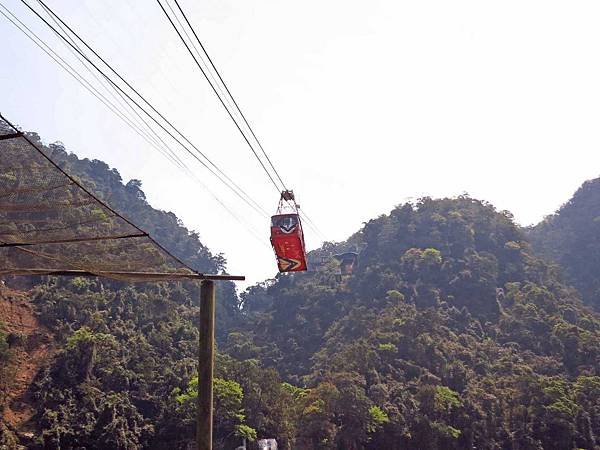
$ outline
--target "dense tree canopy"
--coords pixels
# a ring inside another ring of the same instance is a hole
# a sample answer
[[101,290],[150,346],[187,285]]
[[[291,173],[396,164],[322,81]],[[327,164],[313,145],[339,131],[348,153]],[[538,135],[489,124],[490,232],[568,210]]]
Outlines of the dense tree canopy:
[[549,216],[539,224],[529,230],[529,236],[536,250],[549,259],[558,263],[561,267],[568,282],[579,290],[585,303],[600,311],[600,178],[585,182],[576,192],[573,197],[554,214]]
[[363,248],[356,273],[336,282],[334,261],[310,273],[281,276],[270,284],[257,285],[244,296],[243,311],[248,318],[244,329],[231,335],[226,350],[238,358],[259,358],[265,365],[276,367],[286,380],[308,389],[312,404],[305,413],[297,440],[306,448],[354,449],[362,448],[475,449],[515,448],[540,449],[592,448],[599,443],[600,321],[581,304],[576,292],[560,282],[553,266],[536,257],[509,213],[495,211],[492,206],[467,197],[439,200],[423,199],[414,205],[406,204],[370,222],[347,242],[330,246],[310,256],[317,262],[324,253],[338,253],[352,246]]
[[[589,304],[595,304],[598,264],[583,270],[586,258],[576,251],[593,252],[598,235],[595,218],[600,212],[595,182],[588,184],[559,213],[531,231],[519,229],[508,212],[498,212],[491,205],[465,196],[453,199],[425,199],[393,208],[391,213],[372,220],[344,243],[328,243],[309,255],[311,272],[281,275],[254,286],[237,297],[232,283],[221,283],[218,294],[218,354],[215,385],[215,444],[218,449],[233,449],[244,439],[276,438],[281,448],[314,450],[403,449],[585,449],[600,449],[600,317],[581,303],[578,292],[560,277],[561,267],[539,257],[528,242],[556,259]],[[52,331],[57,352],[32,385],[33,434],[28,435],[0,421],[0,448],[99,449],[186,449],[193,443],[197,379],[196,354],[199,287],[193,282],[131,284],[103,279],[42,277],[27,286],[10,279],[6,281],[14,288],[26,289],[42,324]],[[58,144],[48,147],[54,159],[196,269],[214,273],[226,269],[224,256],[212,254],[172,213],[155,210],[147,203],[139,181],[124,182],[116,171],[100,161],[80,160]],[[9,337],[0,322],[0,371],[8,366],[13,347],[25,344]],[[340,275],[336,254],[359,250],[359,262],[352,275]],[[546,239],[555,241],[552,248],[543,245]]]

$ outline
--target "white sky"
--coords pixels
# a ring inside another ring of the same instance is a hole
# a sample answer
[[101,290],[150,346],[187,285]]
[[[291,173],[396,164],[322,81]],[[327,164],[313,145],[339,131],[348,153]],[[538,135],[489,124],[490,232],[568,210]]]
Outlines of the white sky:
[[[465,192],[513,212],[519,224],[531,224],[557,209],[584,180],[598,176],[600,164],[600,58],[600,1],[404,1],[306,0],[302,2],[275,0],[181,0],[201,38],[287,184],[295,190],[299,203],[329,240],[343,240],[368,220],[413,197],[457,195]],[[114,116],[10,24],[0,16],[0,111],[25,129],[37,131],[46,142],[59,140],[81,157],[98,158],[117,168],[125,180],[140,178],[151,205],[175,212],[213,251],[226,253],[231,273],[246,274],[249,284],[273,276],[277,268],[268,243],[268,222],[250,210],[199,165],[190,162],[197,174],[211,190],[263,236],[263,246],[226,213],[203,188],[183,175]],[[206,153],[270,212],[276,208],[277,194],[153,0],[47,0],[49,4]],[[64,55],[70,54],[18,0],[0,0]],[[320,246],[317,236],[306,230],[308,248]]]

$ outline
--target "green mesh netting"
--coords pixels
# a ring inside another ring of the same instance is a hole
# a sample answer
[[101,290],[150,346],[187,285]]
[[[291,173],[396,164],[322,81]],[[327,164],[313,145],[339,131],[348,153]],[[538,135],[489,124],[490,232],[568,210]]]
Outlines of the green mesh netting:
[[143,231],[102,202],[78,182],[76,178],[65,172],[52,161],[51,149],[43,146],[35,134],[26,134],[8,139],[1,138],[16,132],[5,120],[0,119],[0,271],[0,275],[49,274],[65,271],[80,271],[130,281],[177,278],[195,273],[154,241]]

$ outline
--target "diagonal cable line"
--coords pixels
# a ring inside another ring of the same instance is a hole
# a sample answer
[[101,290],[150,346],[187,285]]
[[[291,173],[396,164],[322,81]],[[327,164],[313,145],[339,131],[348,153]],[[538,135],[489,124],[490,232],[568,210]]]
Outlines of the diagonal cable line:
[[179,27],[183,32],[206,70],[206,72],[211,79],[214,84],[218,89],[222,97],[227,103],[229,108],[234,109],[234,105],[229,97],[223,89],[222,85],[216,80],[214,73],[210,70],[206,61],[202,53],[198,49],[194,41],[183,24],[179,16],[174,10],[169,1],[165,1],[166,5],[171,13],[175,19]]
[[[215,164],[159,111],[126,80],[104,59],[90,46],[67,24],[51,9],[41,0],[37,0],[40,5],[46,10],[46,12],[55,18],[87,48],[129,88],[165,122],[189,145],[218,172],[214,171],[168,130],[125,92],[114,81],[109,78],[79,49],[74,49],[81,55],[115,87],[118,91],[122,93],[167,133],[193,157],[245,202],[256,211],[260,214],[267,215],[266,211],[256,202],[223,171]],[[22,2],[48,25],[52,28],[34,9],[23,0]]]
[[306,222],[309,226],[323,241],[327,241],[327,237],[322,233],[316,225],[304,211],[299,210],[299,214],[306,220]]
[[175,24],[165,9],[160,0],[157,0],[157,2],[170,23],[197,65],[221,103],[226,110],[229,116],[233,121],[236,127],[242,135],[245,141],[258,161],[277,191],[280,192],[280,188],[275,181],[256,152],[254,148],[229,109],[226,105],[223,99],[219,94],[217,90],[211,82],[206,72],[199,62]]
[[[128,219],[120,214],[106,203],[97,197],[74,178],[66,172],[50,158],[26,135],[22,133],[21,139],[25,140],[29,145],[39,153],[41,157],[47,161],[52,166],[75,185],[91,199],[98,203],[112,214],[122,220],[134,229],[141,235],[149,239],[152,243],[175,261],[195,273],[199,273],[192,269],[179,258],[173,254],[160,244],[151,236]],[[16,133],[20,131],[8,120],[0,113],[0,119],[10,126]]]
[[[252,208],[260,214],[267,215],[267,213],[241,188],[218,167],[150,103],[126,80],[105,60],[92,48],[70,27],[42,1],[38,1],[46,11],[58,20],[64,26],[110,70],[129,88],[163,120],[186,142],[213,167],[217,170],[218,174],[195,154],[179,139],[135,100],[107,75],[79,49],[72,45],[62,34],[58,33],[61,38],[75,50],[117,90],[123,94],[137,107],[168,134],[194,158],[246,203]],[[57,31],[34,9],[24,0],[20,0],[50,28],[57,33]]]
[[[268,217],[268,213],[228,176],[203,153],[178,129],[162,114],[138,91],[89,45],[68,25],[41,0],[38,1],[50,16],[57,20],[74,36],[126,86],[163,121],[166,125],[161,122],[134,98],[122,87],[109,76],[77,45],[74,41],[70,43],[69,39],[73,40],[65,30],[61,27],[63,34],[55,28],[46,20],[30,5],[24,0],[20,1],[41,20],[71,48],[76,52],[103,77],[116,90],[127,105],[135,111],[132,106],[123,99],[123,95],[146,116],[157,125],[181,146],[181,147],[224,184],[238,197],[245,203],[261,215]],[[286,187],[265,151],[244,116],[243,119],[247,126],[250,130],[280,182],[284,188]],[[273,184],[279,192],[279,188],[252,146],[246,136],[242,131],[240,126],[235,122],[237,127],[243,135],[246,141],[261,164]],[[224,86],[238,110],[240,115],[244,115],[230,93],[228,88],[224,83]],[[311,219],[304,213],[311,227],[317,229]],[[153,129],[144,121],[150,130],[156,135]],[[179,36],[185,44],[183,36],[178,32]],[[205,159],[207,163],[198,157],[198,154]],[[170,20],[172,26],[177,30],[175,24]],[[214,64],[206,53],[213,68]],[[180,6],[176,0],[179,10],[183,13]],[[188,18],[184,15],[184,18],[189,25]],[[193,57],[190,47],[186,45]],[[217,72],[218,77],[222,80],[221,75]],[[197,38],[195,31],[192,27],[192,31]],[[224,105],[227,110],[231,116],[230,110]],[[167,13],[159,2],[165,14]],[[194,154],[190,147],[196,151]],[[198,40],[203,49],[202,43]],[[195,50],[200,54],[195,46]],[[224,101],[219,97],[222,103]]]
[[286,186],[278,172],[249,123],[234,97],[219,72],[198,36],[194,28],[191,24],[182,8],[177,0],[174,0],[176,5],[192,32],[204,54],[205,54],[212,68],[218,77],[237,110],[262,152],[284,189],[284,190],[288,190]]
[[[114,114],[122,121],[124,122],[149,144],[154,146],[147,136],[130,121],[124,114],[119,111],[117,107],[82,76],[65,60],[44,43],[42,39],[12,13],[0,2],[0,8],[4,9],[11,17],[7,16],[4,11],[0,10],[0,14],[6,18],[10,22],[58,65],[64,70],[90,93],[102,103]],[[157,148],[157,150],[174,163],[179,164],[177,155],[164,154],[164,150]]]
[[[230,105],[232,101],[235,108],[260,149],[277,178],[285,190],[289,190],[278,172],[247,119],[213,61],[181,6],[178,0],[174,0],[179,11],[190,29],[207,60],[220,81],[219,85],[209,69],[208,71],[217,86]],[[239,130],[243,133],[229,110],[220,97],[215,88],[198,62],[192,53],[190,49],[162,6],[161,1],[157,0],[163,11],[171,23],[177,33],[194,59],[215,93],[219,98]],[[169,4],[169,0],[164,0],[185,34],[203,62],[204,59],[194,43],[189,37],[188,33],[181,23]],[[323,240],[327,240],[325,236],[306,213],[302,212],[303,217],[306,219],[308,224]],[[254,154],[273,182],[271,176],[254,150],[253,146],[248,143]],[[295,202],[290,202],[297,211],[299,211]],[[227,93],[227,97],[223,94],[223,87]]]
[[[97,81],[104,86],[106,90],[110,93],[113,99],[122,105],[125,104],[151,132],[158,141],[165,147],[174,153],[166,142],[162,138],[148,123],[117,89],[111,89],[111,85],[106,86],[103,81],[87,64],[70,46],[66,46],[71,52]],[[264,239],[260,238],[257,231],[245,222],[218,197],[196,176],[186,164],[182,162],[180,167],[189,177],[200,185],[203,189],[209,193],[218,204],[239,223],[257,240],[263,245],[266,245]],[[80,50],[82,50],[77,44],[65,31],[61,24],[48,12],[51,19],[61,31],[63,31],[72,44]]]
[[[203,153],[178,129],[145,98],[122,76],[67,24],[50,8],[41,0],[38,0],[48,12],[58,19],[78,40],[134,93],[174,131],[172,131],[149,112],[136,100],[92,61],[89,56],[78,50],[44,18],[32,7],[24,0],[20,1],[52,30],[60,35],[61,39],[67,43],[75,50],[97,71],[112,85],[123,94],[138,108],[164,131],[204,167],[208,170],[232,191],[238,197],[258,213],[268,218],[268,213]],[[201,155],[208,162],[205,162],[197,155]],[[195,151],[190,150],[191,146]]]
[[[158,133],[150,125],[140,114],[137,109],[132,106],[127,100],[122,93],[115,89],[104,79],[98,76],[96,73],[80,55],[70,46],[65,44],[65,47],[77,58],[87,71],[99,84],[103,86],[112,98],[122,107],[132,112],[138,119],[137,125],[146,132],[157,146],[162,146],[167,149],[170,153],[176,154]],[[44,8],[52,21],[64,34],[75,47],[80,51],[82,51],[76,42],[65,30],[58,20],[53,16]],[[181,163],[181,167],[185,165],[177,156],[176,158]],[[135,122],[134,118],[131,122]]]
[[[119,112],[117,107],[82,76],[66,61],[41,40],[41,38],[8,10],[1,2],[0,8],[3,8],[13,19],[0,10],[0,14],[8,20],[64,70],[110,110],[129,126],[139,135],[166,157],[172,163],[202,187],[206,191],[239,223],[257,240],[263,245],[266,245],[263,239],[260,238],[258,232],[245,222],[208,188],[169,147],[157,134],[157,136],[168,150],[172,157],[159,148],[159,144],[154,141],[150,142],[151,137],[138,128]],[[147,124],[142,117],[139,118]],[[46,231],[42,229],[33,231]],[[84,64],[82,60],[78,58],[81,63]]]

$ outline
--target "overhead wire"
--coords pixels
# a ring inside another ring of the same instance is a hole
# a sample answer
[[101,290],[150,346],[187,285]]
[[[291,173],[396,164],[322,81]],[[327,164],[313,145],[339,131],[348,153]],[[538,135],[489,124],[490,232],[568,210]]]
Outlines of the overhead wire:
[[[124,96],[121,92],[115,89],[104,79],[98,76],[94,70],[90,68],[88,64],[71,46],[67,45],[63,42],[65,46],[80,62],[90,74],[111,96],[120,106],[130,111],[138,120],[137,124],[149,134],[157,146],[162,146],[174,154],[173,151],[163,139],[148,123]],[[64,34],[75,47],[81,52],[81,49],[76,42],[65,30],[60,22],[42,5],[53,22]],[[182,166],[185,164],[177,157]]]
[[[202,67],[163,6],[160,0],[156,0],[162,10],[190,54],[200,69],[231,118],[242,135],[263,169],[275,186],[279,194],[281,190],[274,181],[271,175],[242,130],[229,109],[225,104],[223,99],[213,84],[217,85],[222,94],[227,100],[230,106],[234,106],[237,113],[243,121],[246,127],[252,136],[284,190],[289,190],[263,146],[229,88],[210,56],[180,4],[178,0],[174,0],[179,11],[195,38],[202,51],[200,52],[189,35],[186,29],[181,23],[177,15],[170,6],[169,0],[163,0],[180,26],[201,60],[206,64],[202,54],[206,57],[212,69],[212,72],[208,66],[206,72]],[[300,212],[297,204],[293,201],[289,201],[297,212],[305,218],[309,226],[324,240],[326,240],[325,236],[319,229],[314,222],[304,211]],[[218,84],[212,74],[213,70],[220,82]],[[207,75],[207,71],[210,75],[211,81]],[[223,91],[223,87],[227,94]]]
[[[96,196],[78,181],[65,171],[49,157],[25,134],[21,134],[21,138],[25,140],[29,145],[39,153],[41,157],[47,161],[50,166],[57,170],[64,176],[67,178],[91,199],[98,203],[112,214],[122,220],[138,232],[140,236],[144,236],[167,255],[180,264],[193,272],[198,273],[198,272],[191,268],[179,258],[174,255],[151,236],[132,222]],[[16,126],[13,124],[0,113],[0,119],[10,126],[15,132],[19,132]],[[16,248],[26,251],[20,247]]]
[[[217,196],[210,190],[206,184],[201,181],[189,167],[184,163],[183,169],[185,173],[211,195],[216,202],[241,225],[256,239],[264,246],[268,247],[266,244],[264,239],[260,238],[256,230],[243,220]],[[115,92],[121,99],[133,112],[165,147],[169,148],[169,147],[147,122],[131,105],[120,92],[114,89],[106,89],[110,92]],[[78,57],[78,58],[99,83],[102,80]],[[61,24],[51,15],[50,16],[54,23],[64,32]],[[77,46],[76,42],[65,33],[72,43]],[[72,52],[72,48],[68,47]]]
[[[59,17],[51,10],[47,7],[43,1],[37,0],[46,10],[60,21],[72,33],[121,80],[145,103],[155,112],[180,136],[201,156],[213,167],[217,170],[218,174],[201,160],[186,146],[168,130],[153,117],[126,93],[124,93],[130,100],[156,123],[192,156],[247,204],[257,212],[265,216],[268,214],[257,203],[225,173],[217,166],[202,152],[163,115],[151,104],[128,82],[118,73],[74,31]],[[124,91],[111,80],[106,78],[120,92]],[[227,181],[222,178],[223,176]]]
[[[279,173],[272,162],[254,131],[250,125],[244,114],[215,65],[195,30],[179,3],[178,0],[174,0],[177,7],[192,32],[204,54],[205,54],[212,68],[218,77],[223,86],[249,131],[256,142],[276,176],[285,190],[288,190]],[[168,4],[168,0],[166,0]]]
[[[62,23],[70,33],[74,36],[126,86],[145,104],[167,124],[170,129],[162,123],[117,83],[113,80],[87,55],[75,47],[29,4],[24,0],[20,1],[52,30],[60,35],[61,39],[68,44],[76,51],[113,86],[122,93],[138,108],[164,131],[188,153],[232,191],[238,197],[259,214],[268,217],[268,213],[201,151],[169,120],[161,113],[118,72],[83,39],[50,8],[41,0],[37,0],[45,9]],[[198,155],[202,156],[206,161],[202,160]]]
[[[179,11],[190,29],[202,51],[200,52],[184,26],[170,4],[169,0],[164,0],[165,3],[200,59],[207,66],[203,53],[213,70],[207,68],[206,72],[201,69],[205,77],[221,101],[224,107],[229,111],[228,107],[223,102],[223,98],[215,91],[215,84],[221,93],[231,108],[235,107],[236,112],[240,116],[268,162],[284,190],[288,190],[286,185],[249,123],[230,90],[211,58],[187,16],[180,5],[178,0],[174,0]],[[292,202],[295,210],[305,218],[310,228],[323,240],[327,240],[325,236],[319,229],[309,216],[303,211],[299,211],[298,205]],[[214,71],[220,82],[219,84],[213,74]],[[214,81],[212,82],[208,79],[207,74]],[[179,38],[185,43],[178,31]],[[158,4],[162,6],[160,0],[157,0]],[[236,122],[235,120],[230,113],[230,117]],[[264,166],[261,161],[261,166],[266,170]],[[171,21],[171,25],[177,30]],[[167,17],[166,11],[162,8]],[[251,145],[250,148],[254,151]],[[191,53],[190,49],[187,50]],[[267,172],[270,178],[270,174]]]
[[[259,237],[257,231],[246,222],[245,222],[205,185],[162,139],[157,135],[160,140],[169,152],[166,154],[164,149],[161,149],[159,144],[148,135],[139,125],[135,123],[117,108],[114,103],[109,100],[90,83],[71,65],[59,55],[50,47],[34,32],[0,2],[0,7],[6,11],[11,17],[7,16],[1,9],[0,13],[27,37],[58,65],[64,70],[97,99],[102,103],[114,114],[125,123],[149,144],[155,148],[172,163],[182,170],[196,182],[202,186],[214,199],[218,203],[239,223],[256,239],[263,245],[266,246],[265,240]],[[141,116],[141,120],[153,131]],[[78,59],[84,66],[85,64],[79,57]],[[67,48],[72,50],[72,46]]]
[[211,79],[214,83],[224,99],[231,108],[235,108],[230,98],[223,89],[222,85],[218,83],[213,72],[209,68],[205,58],[203,57],[202,52],[199,51],[195,43],[189,34],[186,28],[177,14],[174,10],[169,1],[166,1],[165,3],[175,19],[177,23],[182,30],[195,52],[198,57],[203,64],[206,69],[206,72]]
[[[0,6],[4,11],[0,10],[0,14],[6,18],[11,23],[57,64],[81,85],[91,94],[107,107],[109,110],[130,127],[147,142],[151,145],[153,144],[148,141],[148,137],[141,131],[123,114],[116,108],[114,104],[78,73],[76,69],[44,43],[42,39],[0,2]],[[169,159],[173,159],[174,156],[164,155]]]
[[[88,71],[99,83],[103,85],[117,102],[119,97],[122,101],[121,105],[125,104],[149,130],[162,145],[174,153],[166,142],[162,138],[148,123],[139,113],[127,100],[121,92],[115,89],[111,89],[111,85],[106,86],[102,81],[78,54],[70,46],[66,46],[77,58]],[[259,237],[257,231],[244,221],[216,195],[210,190],[206,184],[202,182],[186,164],[182,161],[181,169],[192,179],[201,186],[204,190],[210,194],[217,203],[239,223],[256,239],[264,246],[266,246],[265,240]],[[47,12],[52,20],[63,32],[74,46],[81,50],[77,44],[65,31],[60,22],[51,15],[43,4],[38,1]]]
[[[145,104],[165,122],[171,128],[169,129],[154,116],[149,112],[117,83],[113,80],[91,60],[75,42],[71,36],[61,27],[64,35],[55,28],[46,20],[30,5],[24,0],[20,1],[41,20],[74,51],[79,55],[99,73],[103,76],[106,81],[115,89],[126,104],[133,110],[135,110],[123,97],[123,95],[149,118],[155,123],[195,159],[239,197],[249,206],[261,215],[268,217],[268,213],[228,176],[202,152],[177,128],[125,79],[83,39],[50,8],[41,0],[38,1],[58,26],[58,21],[89,50],[100,61],[114,74]],[[193,28],[178,2],[176,1],[177,6],[207,57],[211,65],[214,69],[230,97],[237,110],[256,141],[276,176],[285,190],[286,186],[249,124],[246,118],[221,77]],[[157,0],[163,11],[176,31],[178,35],[211,85],[223,105],[250,147],[274,186],[279,192],[279,187],[252,146],[249,140],[246,136],[219,94],[208,78],[205,72],[173,22],[159,0]],[[155,141],[153,147],[157,145],[156,139],[160,138],[140,115],[135,113],[146,125],[149,130],[154,133],[155,138],[144,136],[145,141],[149,139]],[[322,235],[312,220],[304,213],[302,213],[312,227],[318,233]],[[182,142],[182,140],[192,147],[196,152],[206,160],[208,164],[191,151],[189,147]],[[193,45],[193,42],[186,31],[186,35]],[[173,9],[167,4],[170,10],[174,13]],[[28,35],[38,46],[40,45]],[[181,23],[178,19],[175,13],[174,17]],[[141,134],[148,134],[146,130]],[[195,50],[200,54],[194,45]],[[90,70],[86,65],[86,70]],[[231,101],[227,101],[231,106]],[[76,75],[70,75],[77,78]],[[177,133],[176,137],[173,133]],[[180,140],[177,136],[181,136]],[[210,166],[214,167],[214,171]],[[161,140],[164,145],[164,140]]]
[[239,131],[247,144],[265,172],[273,185],[278,192],[281,190],[270,173],[267,169],[262,161],[259,157],[254,148],[229,109],[208,76],[206,72],[194,54],[191,49],[164,7],[161,1],[157,0],[157,2],[170,23],[191,56],[216,95]]
[[262,238],[254,227],[252,227],[246,222],[237,214],[232,210],[203,183],[192,171],[188,169],[188,175],[194,179],[198,183],[205,188],[214,199],[218,203],[243,227],[262,245],[267,248],[271,248],[266,243],[264,238]]

